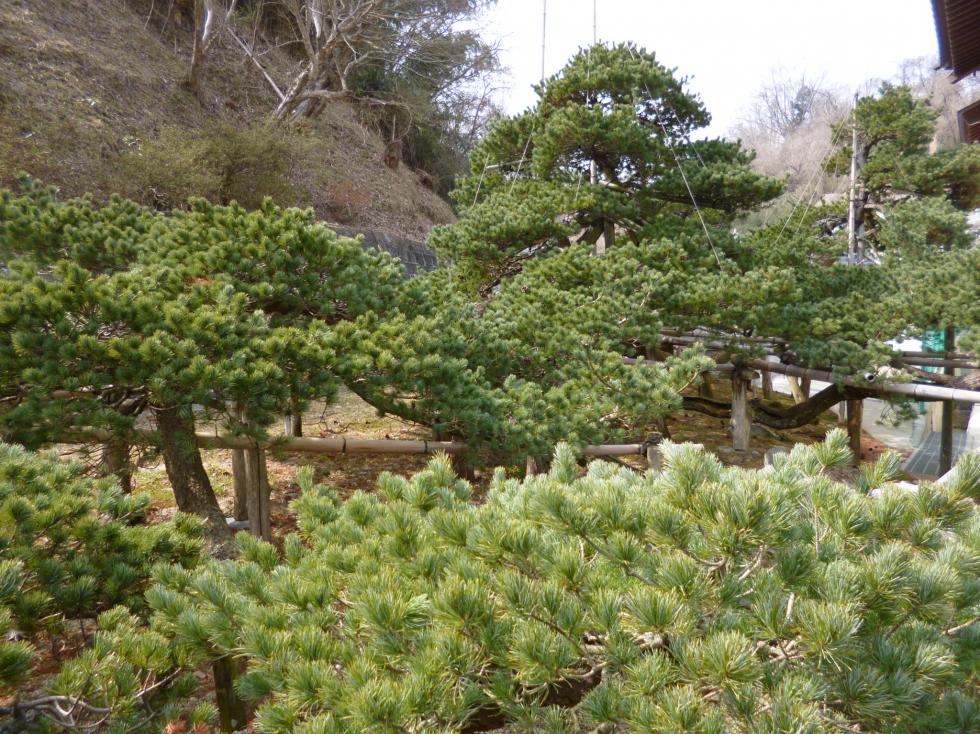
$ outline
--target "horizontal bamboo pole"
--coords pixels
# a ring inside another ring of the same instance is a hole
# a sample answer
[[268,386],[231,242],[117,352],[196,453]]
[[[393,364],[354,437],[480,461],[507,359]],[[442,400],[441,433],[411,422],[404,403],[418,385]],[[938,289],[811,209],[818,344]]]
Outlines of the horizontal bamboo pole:
[[[962,389],[914,383],[868,383],[846,376],[842,381],[845,385],[856,387],[873,392],[903,395],[924,400],[949,400],[966,403],[980,403],[980,392]],[[757,369],[832,383],[837,381],[831,372],[761,360],[748,360],[745,364]]]
[[905,350],[898,353],[903,357],[915,357],[940,359],[959,360],[976,361],[978,356],[967,353],[959,352],[938,352],[916,351],[909,351]]
[[[906,395],[923,401],[946,400],[975,404],[980,403],[980,391],[975,391],[956,388],[915,383],[891,383],[871,384],[848,377],[844,377],[843,384],[879,393]],[[744,364],[754,369],[832,383],[837,382],[832,372],[762,360],[747,360]],[[732,372],[735,368],[731,363],[721,363],[712,368],[711,372]],[[625,364],[635,364],[638,360],[628,357],[622,357]]]
[[972,370],[980,369],[980,364],[975,360],[971,361],[964,359],[928,358],[903,356],[896,359],[895,361],[911,365],[922,366],[949,367]]
[[[421,454],[438,452],[457,453],[467,450],[468,444],[461,442],[449,442],[421,440],[366,439],[338,437],[294,437],[257,441],[246,437],[198,433],[196,437],[197,446],[204,449],[247,449],[262,448],[273,452],[329,454],[339,453],[356,454]],[[583,448],[582,453],[585,457],[645,455],[647,444],[628,444],[590,445]],[[113,433],[103,430],[89,430],[62,439],[63,443],[105,442],[113,437]],[[149,432],[136,432],[137,436],[149,441]]]

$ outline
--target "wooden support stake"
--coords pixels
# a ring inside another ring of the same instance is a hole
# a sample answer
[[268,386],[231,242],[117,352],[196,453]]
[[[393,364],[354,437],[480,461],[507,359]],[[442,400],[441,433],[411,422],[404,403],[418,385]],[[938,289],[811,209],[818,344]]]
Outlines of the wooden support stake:
[[302,414],[298,412],[294,412],[284,416],[284,434],[289,437],[302,437],[303,433],[302,420]]
[[732,375],[732,397],[731,420],[733,447],[736,451],[748,451],[750,447],[751,421],[748,404],[748,392],[751,381],[746,379],[741,370],[736,370]]
[[648,470],[660,471],[662,463],[662,457],[658,446],[651,444],[646,447],[646,458],[648,466]]
[[[951,470],[953,463],[953,436],[955,405],[952,401],[946,400],[942,404],[940,446],[940,456],[939,475],[942,476]],[[944,333],[944,351],[953,352],[955,347],[955,328],[947,327]],[[944,375],[955,375],[955,367],[945,366]]]
[[761,371],[761,386],[763,398],[767,400],[772,400],[773,388],[771,373],[767,371]]
[[241,449],[232,449],[232,464],[233,483],[234,491],[234,507],[233,511],[234,519],[239,521],[248,520],[248,481],[245,451]]
[[258,537],[263,537],[263,531],[262,496],[260,474],[260,462],[258,449],[249,449],[244,451],[246,462],[247,492],[247,517],[249,524],[249,532]]
[[235,732],[244,729],[246,725],[246,710],[244,702],[240,699],[234,688],[234,681],[237,676],[236,663],[232,657],[226,656],[217,659],[212,663],[212,667],[215,687],[215,698],[219,713],[220,730],[225,733]]
[[796,404],[800,404],[806,401],[806,396],[801,385],[801,379],[792,375],[787,376],[787,380],[793,399]]
[[861,438],[863,418],[863,400],[849,400],[846,401],[847,407],[847,428],[849,439],[849,443],[851,450],[854,455],[854,465],[860,464],[861,456]]
[[764,459],[764,463],[766,466],[770,466],[774,464],[776,456],[789,453],[788,449],[784,447],[772,447],[765,452]]
[[528,455],[526,461],[526,476],[529,477],[537,474],[537,462],[533,456]]
[[[249,520],[248,508],[249,488],[248,461],[245,449],[232,449],[232,464],[234,499],[233,516],[236,521]],[[233,405],[232,414],[236,420],[243,423],[245,416],[244,405],[240,402]]]
[[261,511],[261,537],[265,540],[271,542],[272,538],[271,523],[271,513],[270,509],[271,499],[271,489],[268,480],[266,457],[266,452],[261,449],[257,451],[258,457],[259,496]]
[[129,494],[132,490],[132,467],[130,461],[130,444],[123,440],[116,439],[104,444],[101,462],[103,476],[115,476],[118,480],[123,491]]
[[710,374],[706,373],[702,375],[702,381],[699,387],[699,396],[707,398],[713,398],[713,382]]

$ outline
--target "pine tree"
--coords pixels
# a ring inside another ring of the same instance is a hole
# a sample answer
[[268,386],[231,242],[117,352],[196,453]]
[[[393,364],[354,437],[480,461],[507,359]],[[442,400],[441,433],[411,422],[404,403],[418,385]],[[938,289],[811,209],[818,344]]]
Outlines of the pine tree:
[[[691,141],[691,135],[709,124],[710,116],[699,99],[685,89],[685,82],[658,62],[654,54],[629,44],[610,46],[598,44],[577,53],[559,73],[537,85],[538,105],[523,114],[498,121],[471,154],[471,175],[459,181],[452,195],[461,212],[460,223],[437,229],[430,241],[440,253],[452,259],[471,283],[496,282],[530,256],[566,246],[569,236],[593,244],[604,230],[614,225],[632,240],[700,231],[699,215],[721,241],[734,215],[778,196],[783,183],[751,171],[752,156],[737,144],[718,139]],[[596,172],[595,182],[590,181],[593,164]]]
[[853,487],[833,480],[833,471],[850,461],[846,435],[835,430],[822,445],[799,446],[765,470],[727,468],[694,446],[665,444],[663,471],[644,474],[596,461],[582,477],[573,450],[560,446],[550,472],[518,482],[499,472],[482,505],[470,503],[471,490],[441,457],[411,479],[384,475],[377,496],[359,492],[344,501],[303,473],[298,534],[286,538],[282,560],[274,547],[245,535],[239,560],[163,571],[147,598],[154,611],[152,631],[172,640],[187,659],[237,657],[245,664],[235,690],[257,705],[256,726],[260,732],[485,731],[505,726],[515,731],[971,732],[980,724],[980,694],[976,671],[980,639],[980,585],[977,574],[980,455],[968,454],[948,480],[909,491],[892,483],[900,467],[893,453],[864,468]]
[[334,357],[327,334],[333,325],[375,308],[392,298],[402,273],[389,257],[367,254],[358,243],[313,224],[311,212],[282,210],[269,203],[255,212],[196,201],[189,212],[150,213],[119,199],[102,208],[87,198],[60,203],[51,191],[30,184],[20,198],[6,192],[0,202],[0,249],[10,270],[0,282],[0,393],[4,400],[0,421],[6,437],[35,446],[74,430],[108,429],[124,443],[140,414],[148,410],[155,418],[162,453],[179,508],[207,517],[218,540],[230,536],[195,444],[195,422],[202,416],[225,416],[231,431],[259,435],[276,416],[301,408],[312,398],[332,399],[340,382],[328,366]]

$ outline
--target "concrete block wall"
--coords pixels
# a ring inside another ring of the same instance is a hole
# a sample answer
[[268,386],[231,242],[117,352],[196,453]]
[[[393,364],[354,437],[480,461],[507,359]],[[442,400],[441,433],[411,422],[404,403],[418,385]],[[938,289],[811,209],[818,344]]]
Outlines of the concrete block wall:
[[358,229],[328,223],[327,225],[339,234],[348,237],[363,236],[363,245],[365,249],[386,252],[398,258],[404,265],[406,278],[411,278],[421,273],[435,270],[437,266],[437,255],[423,243],[381,231]]

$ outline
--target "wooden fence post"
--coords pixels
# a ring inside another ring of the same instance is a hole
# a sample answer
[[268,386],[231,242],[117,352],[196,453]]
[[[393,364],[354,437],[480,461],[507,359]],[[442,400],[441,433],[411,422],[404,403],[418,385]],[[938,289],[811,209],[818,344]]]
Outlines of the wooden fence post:
[[847,423],[847,428],[849,439],[849,443],[851,450],[854,455],[854,465],[860,464],[861,456],[861,438],[863,418],[863,400],[857,399],[849,399],[846,401]]
[[748,451],[750,447],[751,425],[751,418],[748,403],[748,392],[753,374],[751,371],[737,369],[733,371],[731,380],[732,390],[731,424],[732,428],[733,448],[737,451]]

